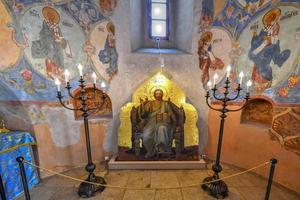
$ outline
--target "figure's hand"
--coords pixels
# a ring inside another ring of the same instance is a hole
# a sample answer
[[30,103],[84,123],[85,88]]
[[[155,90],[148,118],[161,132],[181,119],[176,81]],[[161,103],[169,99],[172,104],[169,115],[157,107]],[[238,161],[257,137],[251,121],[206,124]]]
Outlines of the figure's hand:
[[272,42],[272,38],[269,36],[264,36],[264,40],[266,44],[266,45],[271,43]]
[[58,43],[60,43],[61,47],[64,48],[65,48],[67,44],[66,40],[62,37],[58,37],[54,40]]
[[63,37],[60,43],[63,49],[64,47],[64,50],[67,46],[67,42]]
[[257,30],[255,28],[252,34],[253,34],[253,37],[257,36]]
[[56,38],[55,36],[55,42],[56,42],[60,43],[63,39],[63,37],[61,37],[57,36]]

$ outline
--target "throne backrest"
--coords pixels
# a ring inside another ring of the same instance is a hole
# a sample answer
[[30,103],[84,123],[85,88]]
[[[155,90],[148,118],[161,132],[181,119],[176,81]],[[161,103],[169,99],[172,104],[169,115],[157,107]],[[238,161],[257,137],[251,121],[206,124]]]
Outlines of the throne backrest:
[[[198,115],[197,111],[193,105],[186,102],[186,97],[184,91],[174,82],[167,77],[169,76],[161,72],[158,72],[153,76],[143,83],[133,92],[131,100],[122,106],[120,113],[120,123],[118,139],[118,145],[124,147],[132,147],[132,134],[137,125],[140,121],[139,115],[139,111],[140,99],[144,99],[149,98],[149,100],[155,100],[153,95],[155,90],[159,89],[163,90],[163,97],[167,100],[171,97],[171,105],[176,117],[177,124],[182,125],[180,126],[182,133],[184,130],[184,144],[187,146],[193,146],[198,145],[198,137],[199,133],[196,124],[198,119]],[[181,107],[183,107],[184,111],[181,111]]]
[[[172,123],[173,129],[173,137],[175,144],[176,154],[178,154],[182,152],[184,148],[184,125],[186,117],[185,118],[185,113],[183,107],[179,107],[175,104],[169,98],[168,102],[174,114],[176,119],[176,123]],[[136,155],[139,155],[139,143],[140,133],[142,132],[143,126],[139,110],[141,109],[141,103],[140,105],[136,107],[132,107],[130,115],[132,130],[131,136],[132,144],[131,148],[132,150],[133,148],[136,153]]]
[[[181,130],[182,133],[184,130],[184,124],[186,119],[184,110],[182,106],[180,108],[169,99],[168,101],[174,114],[176,118],[176,124],[174,124],[175,127],[179,127]],[[139,110],[141,109],[141,105],[139,105],[136,107],[134,106],[132,107],[130,116],[132,128],[132,132],[137,132],[142,130],[137,130],[143,127],[140,126],[141,119],[141,117],[139,114]]]

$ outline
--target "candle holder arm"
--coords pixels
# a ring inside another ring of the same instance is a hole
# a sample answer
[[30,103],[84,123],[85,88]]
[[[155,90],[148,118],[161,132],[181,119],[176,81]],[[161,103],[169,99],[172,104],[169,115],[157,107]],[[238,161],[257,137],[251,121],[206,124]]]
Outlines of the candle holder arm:
[[71,108],[65,105],[63,101],[62,100],[63,97],[60,92],[58,92],[57,97],[58,98],[61,105],[65,108],[69,110],[76,111],[78,111],[82,109]]
[[217,91],[216,86],[212,89],[213,93],[213,96],[216,100],[221,101],[225,100],[223,99],[225,98],[218,98],[216,95],[216,89]]
[[248,104],[247,105],[249,98],[250,100],[248,92],[247,95],[245,99],[246,101],[244,104],[244,105],[237,109],[234,109],[230,110],[232,109],[227,109],[229,113],[230,112],[236,112],[241,110],[245,108]]
[[237,93],[235,97],[233,98],[228,98],[227,96],[228,101],[233,101],[237,99],[240,95],[240,91],[243,89],[240,87],[240,83],[237,89]]
[[74,97],[71,92],[71,87],[70,86],[66,86],[68,87],[64,87],[68,90],[68,95],[73,99],[80,99],[75,97]]
[[227,109],[228,112],[236,112],[241,110],[244,109],[247,104],[246,102],[243,106],[237,109]]
[[71,87],[69,82],[67,82],[67,84],[65,88],[67,89],[68,93],[68,94],[72,99],[76,99],[79,100],[80,98],[81,97],[77,97],[73,96],[71,91],[72,87]]
[[209,92],[207,92],[206,97],[206,103],[210,109],[214,110],[215,111],[221,111],[221,109],[218,109],[211,106],[208,100],[209,100],[210,94],[209,96]]

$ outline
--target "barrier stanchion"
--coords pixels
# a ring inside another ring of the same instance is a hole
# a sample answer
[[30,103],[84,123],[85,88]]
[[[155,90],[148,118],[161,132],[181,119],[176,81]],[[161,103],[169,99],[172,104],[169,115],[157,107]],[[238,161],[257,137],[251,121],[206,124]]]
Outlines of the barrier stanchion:
[[0,173],[0,196],[2,200],[6,200],[6,196],[4,188],[4,186],[1,175]]
[[278,161],[277,160],[277,159],[272,158],[270,162],[271,164],[269,175],[267,189],[266,188],[265,200],[269,200],[270,193],[271,191],[271,187],[273,182],[273,178],[275,169],[275,167]]
[[23,160],[24,162],[24,157],[20,157],[22,156],[18,157],[17,156],[16,160],[19,164],[20,172],[22,180],[22,182],[23,186],[26,199],[26,200],[30,200],[30,198],[31,200],[30,195],[27,182],[25,170]]
[[[75,181],[79,182],[83,182],[97,186],[101,186],[109,188],[127,189],[134,190],[162,190],[175,189],[179,189],[195,187],[199,187],[199,183],[184,186],[164,187],[129,187],[112,185],[108,184],[96,183],[91,182],[77,178],[66,175],[49,169],[39,166],[25,160],[24,159],[24,163],[32,166],[49,173],[56,175]],[[260,164],[256,166],[241,172],[224,177],[220,178],[221,179],[213,180],[208,182],[202,183],[200,183],[200,185],[213,183],[218,181],[227,179],[242,175],[243,174],[248,173],[254,170],[265,166],[269,164],[271,162],[269,161]]]

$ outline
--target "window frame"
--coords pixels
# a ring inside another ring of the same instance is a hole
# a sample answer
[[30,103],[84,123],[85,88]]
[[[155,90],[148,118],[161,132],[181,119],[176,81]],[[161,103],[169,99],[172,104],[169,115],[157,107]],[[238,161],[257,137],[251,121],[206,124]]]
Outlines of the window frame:
[[[165,37],[155,36],[152,35],[152,20],[158,20],[156,19],[152,19],[152,4],[154,3],[158,3],[159,5],[159,2],[151,2],[154,0],[147,0],[147,6],[148,30],[149,38],[154,39],[169,40],[170,32],[170,10],[169,12],[170,6],[170,0],[166,0],[166,3],[160,3],[162,4],[166,4],[166,21],[165,19],[166,25],[166,35]],[[161,21],[163,21],[162,19]]]

